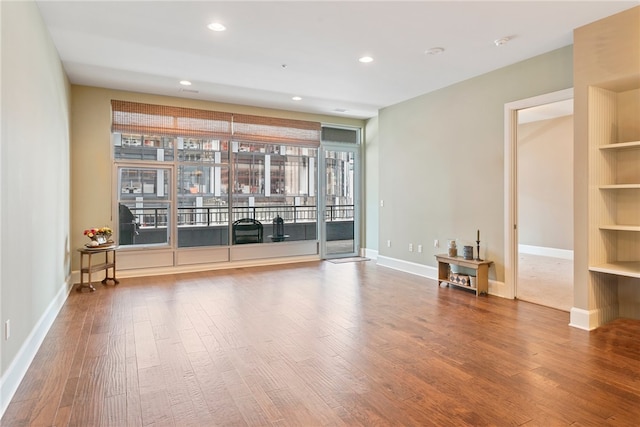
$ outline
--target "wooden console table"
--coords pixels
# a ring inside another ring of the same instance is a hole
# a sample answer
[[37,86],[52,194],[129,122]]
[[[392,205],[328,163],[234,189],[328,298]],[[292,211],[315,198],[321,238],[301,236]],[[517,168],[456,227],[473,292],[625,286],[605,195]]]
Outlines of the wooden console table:
[[[494,262],[485,260],[465,259],[462,257],[450,257],[444,254],[442,255],[435,255],[438,262],[438,285],[445,283],[467,289],[471,289],[474,290],[476,295],[481,294],[488,294],[488,272],[489,266]],[[453,282],[449,279],[450,265],[455,265],[472,269],[476,271],[476,286],[474,287],[468,286]]]
[[[116,278],[116,254],[117,246],[114,244],[109,246],[93,248],[85,247],[78,249],[81,255],[81,269],[80,267],[81,280],[79,285],[75,291],[80,292],[87,287],[92,293],[95,289],[92,284],[91,274],[94,272],[105,270],[105,277],[100,283],[105,284],[111,279],[116,285],[120,282]],[[105,258],[103,263],[92,263],[92,256],[98,254],[104,254]],[[87,274],[88,278],[87,282],[84,281],[84,275]],[[109,269],[111,269],[112,274],[109,278]],[[87,257],[87,264],[85,267],[85,257]]]

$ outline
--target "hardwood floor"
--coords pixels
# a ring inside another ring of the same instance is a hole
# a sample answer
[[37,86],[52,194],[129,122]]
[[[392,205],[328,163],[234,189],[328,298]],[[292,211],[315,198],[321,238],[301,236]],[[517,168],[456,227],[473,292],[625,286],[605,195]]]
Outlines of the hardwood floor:
[[249,426],[401,425],[410,426],[489,425],[566,426],[636,426],[640,420],[640,321],[620,319],[589,333],[568,326],[568,313],[528,303],[492,297],[476,297],[462,289],[438,288],[435,281],[377,266],[373,261],[338,264],[324,262],[142,278],[123,279],[117,287],[101,285],[95,293],[71,293],[0,423],[3,427],[22,426]]

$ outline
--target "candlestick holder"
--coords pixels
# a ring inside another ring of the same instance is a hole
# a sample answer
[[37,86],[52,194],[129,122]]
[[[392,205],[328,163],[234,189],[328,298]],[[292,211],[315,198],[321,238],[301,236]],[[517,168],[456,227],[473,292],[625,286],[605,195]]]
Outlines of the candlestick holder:
[[480,240],[478,240],[476,241],[477,245],[477,254],[476,261],[483,261],[480,257]]

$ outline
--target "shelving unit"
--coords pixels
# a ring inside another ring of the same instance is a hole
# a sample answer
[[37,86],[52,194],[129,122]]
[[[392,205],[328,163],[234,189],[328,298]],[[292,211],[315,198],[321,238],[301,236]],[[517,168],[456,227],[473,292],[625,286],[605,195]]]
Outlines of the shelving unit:
[[640,113],[640,88],[612,82],[603,87],[589,87],[589,145],[590,149],[589,168],[590,189],[589,198],[589,269],[592,273],[624,277],[640,278],[640,124],[638,120]]

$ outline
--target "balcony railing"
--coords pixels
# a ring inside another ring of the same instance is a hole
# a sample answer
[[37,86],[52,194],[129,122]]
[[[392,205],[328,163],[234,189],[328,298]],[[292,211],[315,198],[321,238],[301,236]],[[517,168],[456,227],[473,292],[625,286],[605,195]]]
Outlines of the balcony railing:
[[[244,218],[252,218],[264,223],[269,223],[278,215],[287,223],[312,222],[317,221],[317,210],[315,205],[307,206],[272,205],[268,206],[244,207],[232,208],[232,221]],[[219,226],[229,224],[229,207],[220,207],[181,207],[177,208],[178,226]],[[141,228],[163,228],[168,226],[168,208],[164,207],[148,208],[140,208],[130,207],[131,211],[135,216]],[[325,214],[325,220],[330,222],[337,221],[354,220],[354,205],[328,205]]]

